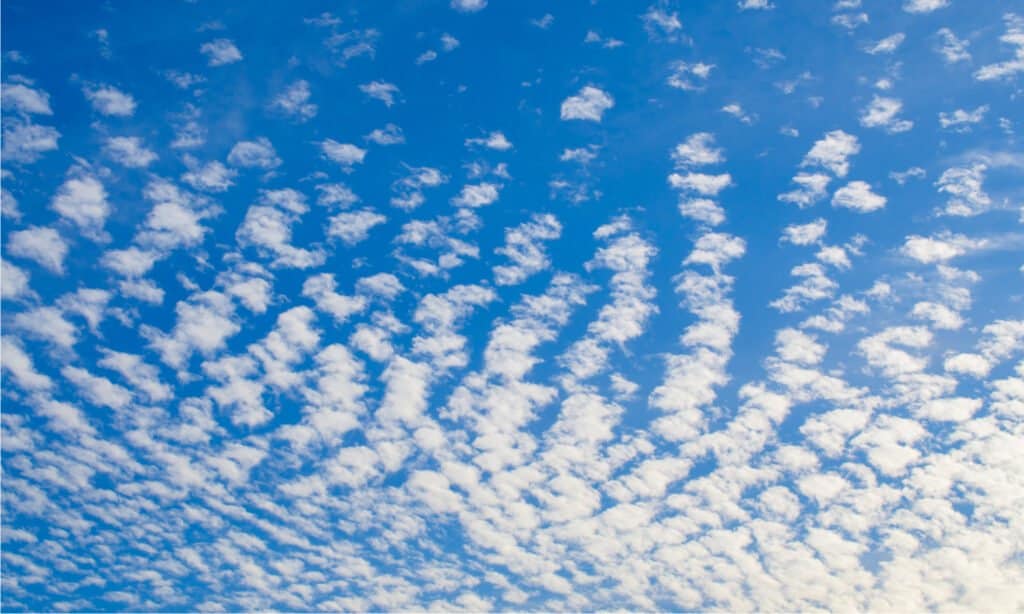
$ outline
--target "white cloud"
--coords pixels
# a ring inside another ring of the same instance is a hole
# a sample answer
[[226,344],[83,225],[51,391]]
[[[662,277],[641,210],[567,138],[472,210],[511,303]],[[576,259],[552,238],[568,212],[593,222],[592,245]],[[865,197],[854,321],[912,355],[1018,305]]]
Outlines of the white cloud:
[[219,193],[228,190],[234,183],[234,179],[237,175],[237,171],[227,167],[219,161],[213,161],[203,164],[191,156],[186,155],[184,161],[189,170],[181,176],[181,180],[195,189],[207,192]]
[[376,226],[384,223],[388,218],[372,210],[362,210],[340,213],[330,218],[327,232],[328,236],[337,238],[350,247],[368,238],[369,231]]
[[395,97],[399,92],[398,87],[390,83],[379,81],[374,81],[369,83],[360,85],[359,88],[363,93],[372,98],[382,101],[387,107],[391,107],[395,102]]
[[487,0],[451,0],[450,5],[452,8],[460,12],[467,12],[465,13],[478,12],[487,6]]
[[512,149],[513,145],[507,139],[503,133],[499,131],[493,131],[483,138],[470,138],[465,140],[466,146],[473,146],[478,145],[486,147],[490,149],[501,151],[506,151]]
[[239,141],[233,146],[228,155],[227,162],[235,167],[248,168],[256,168],[264,170],[270,170],[280,165],[281,161],[269,139],[262,136],[252,141]]
[[982,188],[987,168],[984,164],[977,163],[969,167],[955,167],[945,170],[936,183],[939,192],[948,194],[949,198],[943,211],[945,215],[962,216],[974,216],[983,213],[989,209],[992,201]]
[[827,220],[820,218],[812,222],[799,225],[792,225],[788,226],[783,229],[783,240],[796,245],[811,245],[819,242],[826,232],[827,228]]
[[870,185],[862,181],[851,181],[845,186],[837,190],[833,196],[832,201],[833,206],[851,209],[860,213],[867,213],[883,208],[887,201],[886,197],[873,193]]
[[849,169],[849,158],[859,153],[861,148],[856,137],[841,130],[836,130],[826,134],[822,139],[816,141],[801,163],[801,167],[814,166],[822,167],[829,170],[838,177],[845,177]]
[[367,151],[352,144],[340,143],[332,139],[327,139],[321,142],[321,150],[327,158],[339,164],[346,169],[350,169],[353,165],[362,163],[366,155]]
[[941,54],[945,62],[951,64],[963,61],[968,61],[972,58],[966,47],[970,46],[970,41],[960,39],[948,28],[942,28],[937,31],[937,35],[941,40],[941,44],[937,47],[937,51]]
[[218,67],[228,65],[242,60],[243,56],[239,50],[231,40],[222,38],[210,41],[200,46],[200,52],[207,56],[209,66],[214,67]]
[[93,175],[82,169],[72,167],[69,177],[60,187],[51,202],[51,208],[64,218],[74,223],[85,236],[95,241],[106,241],[110,238],[103,229],[107,218],[111,212],[111,207],[107,199],[107,193],[102,183]]
[[103,115],[117,117],[129,117],[134,114],[137,104],[132,96],[112,86],[106,85],[87,85],[82,91],[95,110]]
[[947,129],[952,127],[955,131],[962,132],[966,132],[970,131],[972,125],[980,123],[989,109],[989,105],[981,105],[971,112],[963,109],[957,109],[951,112],[939,112],[939,122],[942,128]]
[[487,182],[478,184],[468,184],[463,187],[459,195],[451,199],[452,204],[461,207],[477,208],[489,205],[498,200],[500,185]]
[[881,127],[890,133],[899,133],[909,131],[913,126],[913,121],[897,118],[902,108],[902,102],[897,99],[875,96],[869,106],[865,108],[860,117],[860,125],[867,127]]
[[903,5],[903,10],[910,13],[929,13],[939,9],[949,6],[949,0],[906,0]]
[[104,148],[110,157],[121,165],[132,168],[145,168],[158,159],[157,154],[144,146],[142,139],[138,137],[110,137],[105,141]]
[[532,275],[550,266],[550,261],[545,252],[541,242],[554,240],[561,236],[562,226],[552,214],[535,214],[529,221],[512,228],[507,228],[505,232],[505,245],[496,249],[495,253],[506,256],[512,264],[494,267],[495,282],[499,285],[514,285],[522,282]]
[[561,120],[585,120],[601,122],[604,112],[614,107],[614,99],[606,92],[596,87],[588,85],[582,88],[577,95],[568,97],[561,105]]
[[3,125],[3,134],[2,155],[5,161],[30,164],[38,160],[44,153],[58,149],[58,139],[62,136],[55,128],[47,126],[40,126],[29,121],[15,118],[5,118]]
[[64,273],[64,261],[69,251],[69,247],[57,230],[47,227],[33,226],[23,230],[10,233],[7,245],[7,252],[11,255],[32,260],[54,273],[60,275]]
[[931,237],[925,237],[917,235],[908,236],[901,250],[903,254],[919,262],[926,264],[944,262],[963,255],[974,250],[985,246],[986,241],[973,239],[961,234],[944,233]]
[[775,5],[767,0],[739,0],[738,7],[742,10],[767,10],[775,8]]
[[0,93],[0,102],[4,111],[29,114],[53,115],[50,105],[50,98],[48,93],[42,90],[32,88],[22,83],[10,82],[3,84],[2,93]]
[[881,54],[889,54],[895,52],[904,41],[906,36],[902,33],[897,33],[880,40],[876,43],[869,45],[866,49],[867,53],[874,55]]
[[1014,58],[1000,62],[984,65],[974,73],[975,78],[981,81],[987,81],[1011,78],[1017,74],[1024,71],[1024,19],[1012,13],[1006,13],[1004,17],[1007,32],[1000,37],[1000,41],[1015,48],[1014,53]]
[[273,99],[270,106],[274,109],[299,121],[306,121],[313,118],[317,114],[318,106],[310,102],[311,94],[309,83],[304,80],[298,80],[290,85]]
[[369,134],[364,137],[366,140],[382,146],[401,144],[405,142],[404,136],[400,127],[394,124],[388,123],[381,129],[375,129]]

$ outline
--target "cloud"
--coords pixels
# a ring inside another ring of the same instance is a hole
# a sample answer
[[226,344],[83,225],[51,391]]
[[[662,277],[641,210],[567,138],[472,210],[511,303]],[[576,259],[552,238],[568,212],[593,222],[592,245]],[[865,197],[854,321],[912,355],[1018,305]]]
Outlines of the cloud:
[[942,28],[936,32],[941,42],[937,49],[942,56],[945,62],[951,64],[963,61],[968,61],[972,58],[967,48],[971,43],[966,40],[962,40],[956,37],[954,33],[948,28]]
[[1013,78],[1017,73],[1024,72],[1024,19],[1012,13],[1007,13],[1004,17],[1007,32],[1000,37],[1000,41],[1015,48],[1013,59],[982,66],[973,74],[978,81],[987,81]]
[[53,115],[50,103],[50,97],[48,93],[42,90],[32,88],[22,83],[4,83],[0,101],[4,111],[28,114]]
[[371,229],[376,226],[382,224],[388,219],[384,216],[369,209],[340,213],[330,218],[327,236],[338,238],[346,245],[352,246],[366,239]]
[[129,117],[134,114],[137,104],[132,96],[112,86],[106,85],[88,85],[83,88],[83,92],[91,104],[93,109],[103,115],[114,117]]
[[451,199],[452,204],[461,207],[477,208],[489,205],[495,202],[499,196],[500,185],[487,182],[477,184],[468,184],[463,187],[459,195]]
[[347,170],[356,164],[360,164],[364,161],[367,151],[352,144],[344,143],[340,143],[332,139],[325,139],[321,144],[321,150],[327,158],[337,163]]
[[870,185],[862,181],[851,181],[845,186],[837,190],[833,196],[832,201],[833,206],[851,209],[860,213],[867,213],[878,210],[884,207],[887,201],[885,197],[872,193]]
[[145,147],[141,138],[137,137],[111,137],[106,140],[104,148],[108,156],[121,165],[131,168],[145,168],[158,159],[158,155],[153,151]]
[[929,13],[939,9],[949,6],[949,0],[906,0],[903,5],[903,10],[909,13]]
[[880,40],[876,43],[869,45],[866,49],[867,53],[874,55],[881,54],[890,54],[896,51],[905,40],[905,35],[902,33],[896,33]]
[[255,168],[263,170],[270,170],[279,166],[282,162],[268,138],[260,137],[252,141],[239,141],[233,146],[228,155],[227,162],[233,166],[244,168]]
[[897,117],[902,109],[902,102],[896,99],[874,96],[868,107],[864,109],[860,117],[860,125],[867,127],[881,127],[890,133],[899,133],[909,131],[914,126],[912,121],[901,119]]
[[451,0],[450,6],[457,11],[468,13],[477,12],[483,9],[487,6],[487,0]]
[[499,131],[493,131],[483,138],[470,138],[465,140],[466,147],[479,145],[491,149],[499,151],[508,151],[514,146],[507,139],[503,133]]
[[901,249],[903,254],[921,263],[926,264],[944,262],[965,254],[970,251],[986,246],[986,240],[974,240],[962,234],[942,233],[932,237],[913,235],[907,237]]
[[290,85],[272,100],[270,107],[301,122],[308,121],[317,115],[318,105],[310,102],[311,94],[309,83],[304,80],[298,80]]
[[200,46],[200,52],[207,57],[208,65],[212,67],[218,67],[227,65],[241,61],[244,58],[242,54],[232,41],[228,39],[220,38],[205,43]]
[[991,198],[984,192],[983,185],[987,166],[979,163],[968,167],[955,167],[945,170],[936,183],[939,192],[949,195],[949,199],[943,211],[945,215],[962,216],[968,217],[978,215],[988,210],[992,203]]
[[388,123],[381,129],[375,129],[369,134],[364,137],[366,140],[382,146],[395,145],[405,143],[405,139],[402,131],[400,127],[394,124]]
[[614,100],[609,94],[594,86],[584,86],[577,95],[568,97],[562,104],[560,114],[562,120],[584,120],[601,122],[604,112],[614,107]]
[[86,170],[74,166],[69,172],[70,176],[60,187],[51,202],[51,208],[62,217],[77,226],[84,236],[95,241],[106,241],[110,238],[104,230],[105,221],[111,212],[111,206],[107,199],[106,189],[99,179]]
[[382,101],[387,107],[391,107],[395,102],[395,97],[399,92],[398,87],[390,83],[379,81],[374,81],[369,83],[360,85],[359,88],[363,93],[372,98]]
[[741,11],[752,10],[768,10],[773,9],[776,7],[767,0],[739,0],[738,6]]
[[58,141],[62,134],[54,128],[47,126],[41,126],[26,120],[14,118],[5,118],[3,125],[3,136],[2,155],[5,160],[18,163],[31,164],[40,159],[45,152],[58,150]]

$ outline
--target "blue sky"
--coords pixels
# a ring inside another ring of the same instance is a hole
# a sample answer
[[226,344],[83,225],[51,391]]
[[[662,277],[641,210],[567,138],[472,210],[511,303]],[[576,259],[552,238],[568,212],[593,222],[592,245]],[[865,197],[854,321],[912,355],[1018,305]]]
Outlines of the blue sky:
[[1024,72],[1024,4],[957,0],[749,0],[714,2],[508,2],[496,0],[258,3],[11,2],[3,3],[2,607],[7,610],[697,610],[1009,610],[1023,608],[1024,398],[1022,76]]

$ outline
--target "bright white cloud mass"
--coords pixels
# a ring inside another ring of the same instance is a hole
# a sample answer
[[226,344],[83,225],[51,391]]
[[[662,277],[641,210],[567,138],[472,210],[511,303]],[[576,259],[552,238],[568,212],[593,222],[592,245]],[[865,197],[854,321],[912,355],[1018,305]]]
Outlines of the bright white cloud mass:
[[51,3],[4,1],[2,85],[2,504],[0,568],[3,611],[1024,611],[1024,124],[1024,5],[969,0],[735,0],[719,2],[343,2],[321,7],[285,2],[172,2]]

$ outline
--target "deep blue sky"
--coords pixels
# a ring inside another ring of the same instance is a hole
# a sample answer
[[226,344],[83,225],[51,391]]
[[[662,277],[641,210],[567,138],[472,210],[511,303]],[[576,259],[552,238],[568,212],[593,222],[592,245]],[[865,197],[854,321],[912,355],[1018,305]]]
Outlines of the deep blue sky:
[[906,1],[540,2],[482,1],[236,3],[5,2],[3,6],[3,608],[10,610],[583,610],[979,609],[1023,607],[1020,517],[1023,374],[1021,76],[1024,71],[1024,6],[1017,2]]

